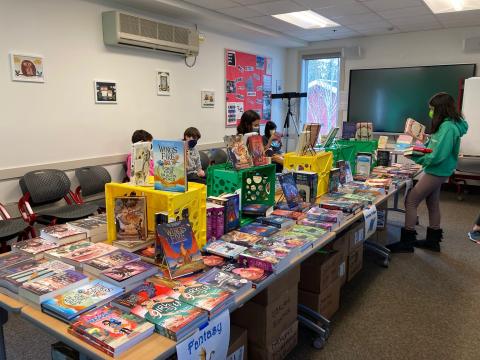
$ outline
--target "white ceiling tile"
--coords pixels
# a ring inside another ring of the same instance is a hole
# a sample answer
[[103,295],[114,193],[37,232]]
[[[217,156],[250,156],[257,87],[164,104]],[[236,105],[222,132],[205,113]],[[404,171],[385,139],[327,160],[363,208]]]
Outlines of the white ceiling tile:
[[354,0],[294,0],[295,2],[305,6],[311,9],[326,7],[336,5],[353,4],[358,3]]
[[258,25],[264,26],[264,27],[278,31],[291,33],[292,32],[299,31],[303,29],[283,21],[274,18],[270,16],[262,16],[260,17],[249,18],[245,20]]
[[232,0],[235,2],[242,5],[252,5],[269,2],[273,0]]
[[262,13],[259,12],[244,6],[237,6],[237,7],[222,9],[218,9],[217,11],[230,16],[236,17],[241,19],[246,18],[250,18],[255,17],[262,16]]
[[351,4],[344,4],[334,5],[326,7],[320,8],[314,8],[314,11],[328,18],[332,18],[336,17],[352,15],[361,14],[371,13],[371,10],[364,6],[358,3]]
[[376,21],[374,22],[368,22],[357,24],[348,25],[348,29],[349,28],[353,30],[358,31],[373,29],[387,29],[393,27],[392,24],[387,21]]
[[398,18],[390,19],[389,22],[390,22],[394,25],[403,25],[424,24],[439,24],[439,23],[435,16],[431,15],[423,15],[421,16],[402,17]]
[[361,2],[372,10],[376,12],[384,11],[389,10],[399,9],[417,6],[420,6],[424,4],[422,0],[369,0]]
[[[449,23],[457,23],[466,22],[471,23],[476,21],[474,20],[480,19],[480,10],[476,10],[474,11],[470,11],[450,13],[446,13],[438,14],[436,15],[439,21],[444,24]],[[470,25],[466,25],[464,26],[468,26]]]
[[261,13],[265,15],[271,15],[308,10],[308,8],[302,5],[297,4],[292,1],[288,0],[282,0],[276,1],[271,2],[248,6],[248,7]]
[[378,12],[379,15],[387,19],[388,19],[411,16],[431,15],[433,14],[429,8],[425,6],[417,6],[413,7],[409,7],[401,9],[387,10]]
[[438,24],[409,24],[411,25],[405,24],[407,25],[399,25],[398,28],[403,32],[414,32],[419,31],[434,30],[443,29],[442,25]]
[[343,16],[332,18],[332,20],[342,25],[347,25],[360,24],[376,22],[385,21],[383,18],[373,13],[369,13],[367,14],[359,14],[353,15]]
[[185,0],[186,2],[203,7],[214,10],[232,7],[238,6],[238,4],[230,0]]
[[359,33],[366,36],[383,35],[399,33],[400,31],[399,29],[395,28],[394,28],[391,30],[390,30],[383,28],[375,28],[377,29],[371,28],[373,29],[367,29],[359,31],[357,32]]

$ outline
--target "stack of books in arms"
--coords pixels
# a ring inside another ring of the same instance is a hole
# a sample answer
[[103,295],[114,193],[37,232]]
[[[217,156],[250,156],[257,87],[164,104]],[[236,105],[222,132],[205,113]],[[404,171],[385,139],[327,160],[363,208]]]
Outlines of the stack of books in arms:
[[405,150],[403,154],[405,156],[422,156],[424,155],[432,152],[432,149],[421,146],[415,145],[417,146],[412,146],[406,149]]
[[78,316],[96,307],[102,306],[121,294],[123,293],[123,289],[105,282],[97,279],[92,281],[85,285],[71,290],[62,294],[57,295],[41,303],[42,311],[60,320],[68,323]]
[[91,242],[99,242],[107,240],[107,224],[106,220],[102,217],[88,217],[90,218],[81,219],[66,223],[71,228],[79,231],[86,232],[87,236]]
[[155,265],[139,260],[134,261],[113,267],[101,272],[99,278],[117,286],[122,287],[127,291],[128,291],[137,286],[151,276],[155,275],[159,269]]
[[87,342],[87,343],[110,356],[117,356],[143,340],[152,334],[155,326],[134,314],[125,313],[120,309],[107,305],[101,307],[91,310],[79,316],[69,329],[69,333]]
[[60,245],[52,241],[48,241],[39,237],[30,239],[18,242],[12,245],[12,251],[22,253],[34,259],[42,259],[44,256],[44,252],[50,250],[54,249],[59,247]]
[[95,276],[99,276],[101,272],[107,270],[111,268],[125,264],[132,261],[139,260],[140,256],[121,249],[119,249],[108,254],[95,258],[89,260],[83,263],[83,271],[87,273],[91,274]]
[[82,240],[87,239],[87,232],[77,229],[71,228],[66,224],[61,224],[59,225],[48,226],[42,229],[41,228],[40,237],[48,241],[54,242],[60,245],[64,245]]

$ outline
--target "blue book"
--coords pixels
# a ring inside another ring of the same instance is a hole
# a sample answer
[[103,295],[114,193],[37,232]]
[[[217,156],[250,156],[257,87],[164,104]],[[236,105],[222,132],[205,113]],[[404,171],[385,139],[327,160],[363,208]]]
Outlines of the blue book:
[[279,229],[275,227],[261,224],[259,223],[251,223],[240,228],[239,231],[255,235],[266,237],[268,237],[274,234],[279,231]]
[[62,294],[60,294],[48,300],[44,301],[41,305],[44,312],[51,314],[56,317],[69,321],[81,314],[89,310],[106,303],[123,293],[123,288],[118,287],[98,279],[85,285]]
[[238,255],[245,251],[247,247],[242,246],[220,240],[217,240],[210,243],[205,246],[205,251],[220,256],[231,259],[234,259],[238,257]]
[[256,221],[262,224],[272,226],[281,229],[285,229],[291,227],[295,225],[295,221],[291,219],[285,217],[277,216],[269,216],[267,217],[257,217]]
[[186,170],[186,150],[184,141],[153,140],[154,175],[154,186],[155,190],[178,192],[185,192],[188,190],[188,186]]

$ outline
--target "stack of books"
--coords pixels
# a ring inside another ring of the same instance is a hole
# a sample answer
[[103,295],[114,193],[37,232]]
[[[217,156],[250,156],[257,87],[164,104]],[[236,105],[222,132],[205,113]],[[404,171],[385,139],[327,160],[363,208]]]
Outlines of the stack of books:
[[209,253],[223,257],[229,259],[236,259],[243,252],[248,248],[246,247],[229,242],[221,240],[217,240],[207,244],[204,248],[204,250]]
[[41,228],[40,237],[48,241],[54,242],[60,245],[68,244],[82,240],[87,239],[87,232],[83,230],[75,229],[70,227],[66,224],[62,224],[58,225],[48,226],[42,229]]
[[244,216],[257,217],[266,217],[270,215],[273,211],[273,207],[269,205],[263,204],[247,204],[242,207],[242,215]]
[[294,178],[299,194],[302,198],[303,202],[314,203],[317,197],[318,179],[318,174],[314,172],[298,171],[293,173]]
[[406,149],[405,150],[403,154],[405,156],[422,156],[424,155],[432,152],[432,149],[421,146],[415,145],[417,146],[412,146]]
[[240,199],[239,194],[227,194],[219,196],[208,196],[207,201],[224,207],[224,232],[226,233],[239,227],[240,223]]
[[133,308],[140,304],[157,296],[171,293],[172,289],[156,284],[147,281],[134,288],[134,289],[116,298],[112,301],[112,305],[121,309],[126,312],[131,312]]
[[235,230],[226,234],[221,237],[221,240],[228,242],[229,242],[240,245],[246,247],[250,247],[254,245],[259,241],[263,239],[261,236],[251,234]]
[[256,219],[256,221],[262,224],[275,227],[279,229],[287,229],[295,225],[295,221],[289,218],[285,217],[272,215],[273,216],[264,217],[260,217]]
[[288,218],[293,220],[296,221],[306,218],[306,214],[302,212],[296,211],[284,210],[280,209],[276,209],[272,214],[272,215],[282,217]]
[[218,287],[230,291],[237,300],[240,297],[248,290],[252,288],[252,282],[248,279],[242,277],[231,272],[223,271],[219,268],[216,267],[211,269],[204,274],[198,278],[198,282],[203,283],[209,285],[213,287]]
[[61,260],[76,267],[77,269],[81,270],[84,263],[96,258],[113,252],[117,250],[117,248],[111,245],[104,243],[91,243],[91,245],[74,250],[68,253],[61,256]]
[[86,232],[87,236],[91,242],[99,242],[107,240],[107,221],[102,218],[104,217],[89,217],[87,218],[78,220],[67,223],[67,225],[71,228],[79,231]]
[[239,229],[240,232],[244,232],[250,234],[265,237],[267,237],[272,235],[279,231],[277,227],[265,225],[258,223],[252,223],[247,225],[243,226]]
[[140,260],[137,260],[113,267],[100,273],[99,278],[124,289],[128,291],[137,286],[148,278],[154,275],[159,271],[158,267]]
[[140,256],[121,249],[119,249],[108,254],[95,258],[89,260],[83,263],[83,271],[90,274],[95,276],[99,276],[101,272],[117,266],[119,266],[140,259]]
[[52,241],[48,241],[39,237],[30,239],[18,242],[12,245],[12,251],[21,253],[29,256],[34,259],[42,259],[44,256],[44,252],[50,250],[57,248],[60,246],[58,243]]
[[264,269],[254,266],[250,266],[241,264],[237,262],[229,262],[219,267],[221,271],[232,274],[244,279],[251,281],[253,289],[255,288],[264,281],[272,275],[272,272],[265,271]]
[[212,241],[210,240],[218,239],[224,235],[225,231],[225,210],[224,206],[209,202],[207,204],[207,242]]
[[314,207],[307,212],[307,218],[299,221],[298,224],[316,227],[324,229],[330,231],[332,231],[339,227],[340,223],[342,222],[345,217],[343,212],[339,210],[332,210],[326,209],[319,207]]

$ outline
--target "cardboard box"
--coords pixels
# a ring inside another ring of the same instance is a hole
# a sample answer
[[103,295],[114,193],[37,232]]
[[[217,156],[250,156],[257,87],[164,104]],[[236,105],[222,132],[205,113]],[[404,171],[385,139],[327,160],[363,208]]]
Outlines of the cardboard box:
[[358,247],[352,252],[350,254],[348,258],[347,277],[347,281],[351,281],[356,274],[362,269],[363,265],[363,256],[364,248],[362,243],[362,246]]
[[331,248],[336,251],[340,253],[341,257],[348,257],[349,253],[349,250],[350,238],[352,234],[349,230],[342,235],[334,240],[331,244],[332,244]]
[[299,290],[299,303],[302,304],[319,313],[328,319],[330,319],[335,314],[339,307],[340,297],[340,291],[342,284],[342,279],[338,279],[320,294]]
[[247,302],[240,308],[234,311],[231,315],[231,324],[247,329],[247,336],[249,344],[255,344],[260,347],[270,344],[287,328],[297,319],[298,291],[297,285],[285,290],[273,301],[265,306],[252,301]]
[[247,360],[248,358],[247,334],[247,330],[231,324],[230,331],[230,339],[227,360]]
[[289,271],[282,275],[264,290],[254,297],[252,300],[254,302],[265,306],[275,300],[287,289],[294,287],[296,288],[298,283],[300,280],[300,265],[297,265]]
[[327,253],[322,253],[318,252],[314,254],[301,264],[301,270],[299,288],[308,291],[315,293],[320,293],[324,290],[339,278],[339,267],[341,259],[341,256],[339,252]]
[[350,231],[349,244],[349,255],[355,252],[358,248],[358,247],[363,246],[363,245],[365,238],[365,225],[363,221],[361,221],[356,223],[350,228],[349,233]]
[[286,358],[290,352],[294,349],[298,342],[298,321],[294,321],[276,338],[272,342],[272,343],[265,347],[259,347],[255,345],[249,346],[249,355],[251,359],[260,360],[282,360]]

